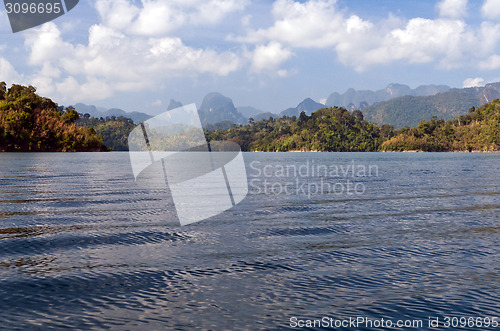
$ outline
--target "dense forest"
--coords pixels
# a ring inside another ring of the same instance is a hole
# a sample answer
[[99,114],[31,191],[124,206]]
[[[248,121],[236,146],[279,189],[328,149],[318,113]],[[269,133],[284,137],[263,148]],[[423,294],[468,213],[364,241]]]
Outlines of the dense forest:
[[225,141],[232,141],[240,145],[243,151],[335,151],[344,152],[377,151],[383,142],[395,134],[390,126],[380,127],[363,119],[363,114],[358,110],[351,113],[342,107],[319,109],[310,116],[302,112],[299,117],[293,116],[286,116],[276,119],[272,118],[255,122],[251,118],[248,125],[205,132],[208,140]]
[[407,126],[415,127],[423,119],[429,119],[437,115],[448,120],[463,114],[471,107],[481,104],[478,97],[474,94],[465,92],[468,90],[454,89],[447,92],[425,97],[407,96],[392,99],[388,101],[370,106],[363,110],[367,119],[376,123],[390,123],[397,128],[401,128]]
[[121,116],[116,117],[112,116],[104,118],[103,117],[97,118],[92,117],[88,114],[82,114],[76,122],[77,125],[83,127],[88,127],[94,130],[98,135],[102,137],[104,143],[110,150],[117,151],[128,151],[128,135],[136,126],[132,120],[132,119]]
[[34,87],[30,86],[12,85],[8,90],[5,82],[0,82],[0,151],[15,152],[50,152],[63,151],[67,152],[86,151],[102,151],[107,150],[102,140],[93,129],[85,127],[77,127],[75,121],[79,118],[79,114],[71,109],[61,111],[52,100],[37,95]]
[[[358,110],[350,112],[344,108],[336,107],[319,109],[308,116],[304,111],[298,116],[271,117],[258,121],[250,119],[248,125],[235,125],[226,121],[205,127],[205,134],[208,141],[231,141],[240,145],[243,151],[317,151],[340,152],[409,151],[500,151],[500,98],[477,108],[471,107],[468,114],[447,121],[434,117],[428,121],[422,121],[414,128],[407,127],[396,130],[390,125],[378,125],[365,120],[362,112]],[[52,100],[37,95],[35,87],[29,86],[13,85],[8,89],[3,81],[0,85],[0,151],[38,152],[53,151],[104,151],[108,150],[123,151],[128,150],[128,135],[136,126],[132,120],[122,116],[116,117],[94,118],[87,114],[80,114],[72,108],[59,107]]]
[[396,135],[382,144],[380,149],[383,151],[409,151],[409,150],[434,152],[445,151],[500,151],[500,98],[478,108],[472,107],[467,115],[460,116],[452,120],[448,121],[434,117],[429,121],[421,121],[416,128],[405,128],[398,131]]
[[308,117],[303,111],[298,118],[286,116],[278,119],[269,118],[255,123],[251,119],[248,125],[205,132],[209,140],[225,140],[232,141],[240,145],[244,151],[327,151],[333,152],[380,151],[420,151],[433,152],[456,151],[500,151],[500,98],[478,108],[472,107],[467,115],[460,116],[448,121],[434,117],[428,121],[421,121],[416,128],[407,127],[396,131],[392,126],[386,125],[379,126],[364,120],[362,112],[356,110],[351,113],[345,109],[337,107],[320,109]]
[[467,110],[473,107],[477,107],[500,97],[500,83],[491,83],[483,87],[479,87],[458,89],[454,88],[444,92],[426,96],[418,96],[408,95],[392,98],[384,102],[379,102],[363,108],[362,110],[367,120],[379,124],[389,124],[399,129],[407,126],[416,127],[422,119],[429,120],[434,116],[448,120],[467,114]]

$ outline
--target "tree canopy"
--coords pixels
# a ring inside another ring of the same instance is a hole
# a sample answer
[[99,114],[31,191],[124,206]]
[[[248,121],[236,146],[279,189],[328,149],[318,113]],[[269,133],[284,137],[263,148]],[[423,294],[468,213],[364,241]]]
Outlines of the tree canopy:
[[[414,128],[406,127],[395,131],[391,125],[377,125],[368,121],[361,111],[355,110],[351,113],[346,108],[336,107],[320,109],[309,115],[302,111],[299,116],[270,117],[259,121],[250,118],[248,125],[236,125],[226,121],[206,127],[205,134],[208,141],[229,141],[239,144],[244,151],[317,151],[341,152],[406,151],[500,151],[500,98],[478,108],[470,107],[468,114],[446,121],[433,116],[431,120],[423,120]],[[73,108],[60,107],[50,99],[36,95],[36,87],[30,86],[12,85],[8,90],[5,82],[0,82],[0,151],[38,152],[53,151],[81,151],[128,150],[128,135],[136,126],[132,120],[123,116],[94,119],[88,114],[80,114]],[[169,141],[161,140],[156,148],[168,148]],[[189,132],[183,132],[175,139],[188,140]]]
[[64,112],[59,111],[56,103],[49,99],[36,95],[36,87],[30,86],[12,85],[8,90],[5,82],[0,82],[0,151],[17,152],[48,152],[65,151],[69,152],[82,151],[102,151],[106,149],[101,138],[91,129],[84,127],[77,127],[74,122],[79,117],[75,110],[68,109]]
[[467,115],[460,116],[448,121],[434,117],[429,121],[421,121],[416,128],[406,128],[399,130],[396,136],[384,142],[381,146],[381,150],[386,151],[406,151],[410,150],[423,151],[500,151],[500,99],[495,100],[478,108],[471,107]]
[[376,124],[365,121],[362,111],[356,110],[351,113],[346,109],[338,107],[319,109],[310,116],[303,112],[297,117],[284,117],[277,119],[271,118],[257,122],[251,121],[248,125],[210,131],[205,132],[209,140],[228,140],[237,143],[246,151],[312,151],[353,152],[362,151],[366,152],[377,151],[427,151],[431,152],[448,151],[500,151],[500,98],[478,108],[472,107],[467,115],[460,116],[448,121],[434,117],[428,121],[421,121],[415,129],[408,127],[396,130],[390,125],[377,126]]
[[132,119],[121,116],[116,117],[114,116],[104,118],[102,117],[98,119],[90,116],[89,114],[82,114],[76,122],[77,126],[88,127],[95,131],[98,135],[102,137],[104,144],[110,149],[114,151],[128,151],[128,136],[135,127],[136,126],[132,120]]
[[356,112],[352,114],[344,108],[335,107],[320,109],[308,116],[302,111],[298,118],[286,116],[278,119],[271,118],[257,122],[250,121],[250,124],[225,130],[218,130],[205,132],[209,140],[228,140],[239,144],[245,151],[332,151],[344,152],[363,151],[377,151],[380,145],[384,140],[384,134],[389,134],[393,131],[387,132],[383,131],[376,125],[364,120],[361,112]]

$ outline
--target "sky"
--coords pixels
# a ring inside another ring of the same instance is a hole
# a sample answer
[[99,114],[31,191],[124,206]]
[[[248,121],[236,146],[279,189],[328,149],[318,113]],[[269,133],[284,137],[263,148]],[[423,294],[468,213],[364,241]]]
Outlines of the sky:
[[81,0],[73,10],[51,22],[22,32],[12,33],[5,10],[0,11],[0,82],[34,85],[39,94],[50,98],[62,106],[81,102],[102,107],[144,112],[154,115],[165,111],[171,98],[186,104],[196,103],[199,107],[206,93],[219,92],[233,99],[235,106],[252,106],[265,111],[278,112],[296,105],[307,97],[322,102],[333,92],[344,93],[348,88],[378,90],[392,83],[406,84],[413,88],[427,84],[442,84],[460,88],[500,81],[500,0],[306,0],[141,0]]

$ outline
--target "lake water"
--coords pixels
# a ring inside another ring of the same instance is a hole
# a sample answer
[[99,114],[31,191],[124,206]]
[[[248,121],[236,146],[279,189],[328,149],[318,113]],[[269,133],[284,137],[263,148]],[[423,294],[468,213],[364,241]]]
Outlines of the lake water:
[[[140,330],[191,329],[234,330],[280,329],[293,328],[295,321],[327,317],[337,320],[361,317],[376,320],[421,320],[426,330],[429,317],[441,319],[440,329],[448,329],[442,323],[446,317],[500,317],[500,154],[342,153],[244,153],[250,185],[249,195],[237,206],[208,220],[182,227],[178,223],[174,206],[166,191],[159,189],[151,191],[135,185],[127,153],[72,154],[0,154],[0,325],[4,328],[36,329],[57,328]],[[359,325],[356,329],[373,329],[367,325]],[[486,329],[467,326],[461,329]],[[353,168],[355,173],[341,172]]]

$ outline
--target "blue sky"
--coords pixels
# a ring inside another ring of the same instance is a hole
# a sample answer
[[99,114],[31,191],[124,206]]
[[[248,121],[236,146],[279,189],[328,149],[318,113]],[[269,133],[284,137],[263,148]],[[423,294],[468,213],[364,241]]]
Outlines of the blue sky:
[[311,0],[307,1],[281,0],[272,1],[256,0],[82,0],[72,11],[50,23],[16,34],[11,34],[5,10],[0,13],[0,81],[35,85],[39,93],[65,105],[81,102],[109,108],[113,107],[156,114],[165,110],[171,97],[186,104],[195,103],[199,106],[204,95],[215,90],[232,98],[236,106],[253,106],[266,111],[279,112],[309,97],[319,101],[326,99],[331,92],[344,92],[347,88],[364,89],[380,89],[391,83],[402,83],[414,88],[423,84],[444,84],[456,87],[481,85],[500,80],[500,0]]

